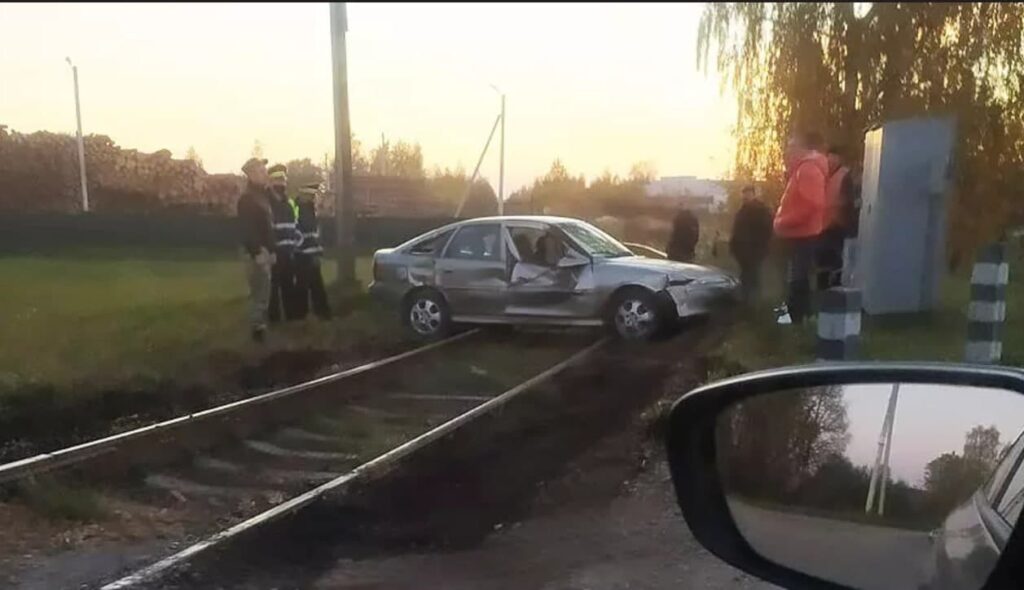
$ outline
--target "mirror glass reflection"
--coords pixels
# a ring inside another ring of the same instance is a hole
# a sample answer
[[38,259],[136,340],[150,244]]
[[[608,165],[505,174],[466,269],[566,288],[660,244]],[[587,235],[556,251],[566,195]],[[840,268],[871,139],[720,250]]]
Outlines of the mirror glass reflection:
[[775,392],[750,398],[726,409],[717,420],[718,470],[735,523],[754,550],[772,562],[841,584],[864,589],[905,588],[975,590],[983,586],[1019,516],[1024,498],[1024,470],[1021,466],[1024,423],[1024,396],[1010,391],[973,387],[921,384],[860,384]]

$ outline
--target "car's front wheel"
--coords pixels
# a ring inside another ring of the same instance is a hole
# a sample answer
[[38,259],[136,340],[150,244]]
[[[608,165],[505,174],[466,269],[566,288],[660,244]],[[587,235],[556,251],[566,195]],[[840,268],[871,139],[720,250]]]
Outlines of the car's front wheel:
[[425,339],[438,339],[447,336],[451,329],[451,320],[449,311],[446,303],[440,295],[427,289],[411,294],[403,308],[403,319],[416,335]]
[[618,337],[630,341],[647,341],[653,339],[660,331],[663,326],[663,315],[654,294],[638,288],[625,291],[616,296],[611,307],[610,325]]

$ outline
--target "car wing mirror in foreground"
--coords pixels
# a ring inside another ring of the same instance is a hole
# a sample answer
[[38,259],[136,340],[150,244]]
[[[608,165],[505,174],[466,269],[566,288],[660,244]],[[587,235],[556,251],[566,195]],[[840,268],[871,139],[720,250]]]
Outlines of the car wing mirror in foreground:
[[573,256],[565,256],[558,260],[557,264],[557,268],[575,268],[585,266],[591,262],[587,259],[582,257]]
[[867,364],[820,365],[751,374],[701,388],[682,397],[672,408],[667,438],[668,457],[677,498],[686,521],[696,538],[716,556],[758,577],[787,588],[938,589],[1024,588],[1024,532],[1017,526],[1024,498],[1024,373],[1012,370],[947,365]]

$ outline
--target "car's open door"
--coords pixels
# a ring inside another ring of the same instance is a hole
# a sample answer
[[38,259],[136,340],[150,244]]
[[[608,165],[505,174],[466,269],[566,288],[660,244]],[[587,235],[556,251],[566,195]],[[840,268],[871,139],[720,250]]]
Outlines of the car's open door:
[[506,238],[510,255],[508,270],[509,274],[509,284],[506,315],[559,319],[593,319],[595,307],[595,287],[592,264],[589,258],[569,246],[549,225],[540,222],[518,221],[505,224]]

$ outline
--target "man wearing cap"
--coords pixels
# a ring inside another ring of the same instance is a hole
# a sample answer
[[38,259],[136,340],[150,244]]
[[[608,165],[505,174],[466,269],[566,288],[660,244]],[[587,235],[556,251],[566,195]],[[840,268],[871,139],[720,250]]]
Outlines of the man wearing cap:
[[316,200],[320,190],[319,183],[311,183],[299,189],[297,224],[302,240],[295,254],[296,290],[296,306],[298,317],[303,318],[307,315],[311,302],[313,311],[321,319],[329,319],[331,315],[320,268],[320,260],[323,250],[319,240],[319,232],[316,208]]
[[274,250],[276,245],[270,199],[268,188],[269,178],[266,166],[267,160],[251,158],[241,168],[247,179],[246,186],[237,203],[237,216],[240,226],[247,281],[249,285],[249,318],[253,339],[260,343],[265,337],[271,288],[272,267],[275,260]]
[[297,214],[295,202],[286,195],[287,180],[287,168],[281,164],[276,164],[268,168],[271,193],[270,204],[273,214],[276,262],[273,268],[269,312],[269,321],[274,324],[282,319],[282,307],[285,320],[293,320],[298,318],[296,305],[295,286],[294,254],[301,240],[296,223]]

